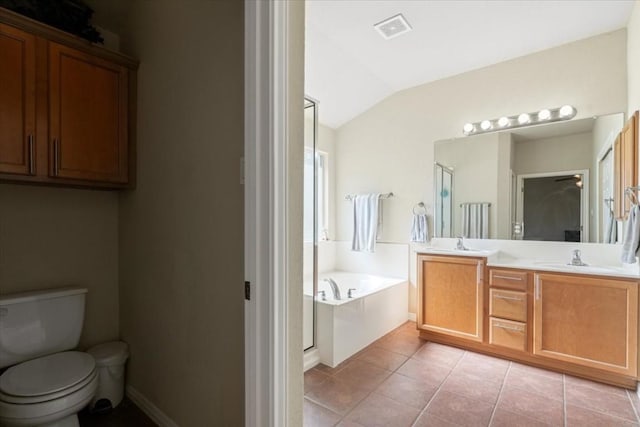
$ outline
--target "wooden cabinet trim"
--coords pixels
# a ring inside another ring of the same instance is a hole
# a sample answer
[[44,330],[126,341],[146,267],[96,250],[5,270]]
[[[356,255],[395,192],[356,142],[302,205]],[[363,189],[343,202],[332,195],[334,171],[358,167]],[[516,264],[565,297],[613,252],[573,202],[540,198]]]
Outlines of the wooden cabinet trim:
[[87,53],[124,66],[131,69],[137,69],[139,65],[139,61],[118,52],[112,51],[81,38],[14,12],[4,8],[0,7],[0,22],[15,27],[22,29],[36,36],[68,46]]

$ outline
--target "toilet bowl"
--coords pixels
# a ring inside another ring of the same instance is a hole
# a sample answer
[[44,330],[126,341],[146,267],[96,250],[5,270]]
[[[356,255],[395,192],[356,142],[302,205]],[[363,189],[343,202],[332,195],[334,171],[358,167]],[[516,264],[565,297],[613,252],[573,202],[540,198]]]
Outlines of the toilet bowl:
[[7,368],[0,376],[0,426],[15,427],[22,426],[55,427],[79,427],[77,412],[89,404],[96,393],[99,382],[95,359],[90,354],[71,350],[77,347],[83,326],[86,288],[60,288],[14,294],[0,295],[0,368]]
[[9,427],[16,426],[77,427],[78,423],[76,413],[90,402],[97,390],[98,378],[93,357],[87,353],[68,351],[42,357],[13,366],[0,376],[0,425]]

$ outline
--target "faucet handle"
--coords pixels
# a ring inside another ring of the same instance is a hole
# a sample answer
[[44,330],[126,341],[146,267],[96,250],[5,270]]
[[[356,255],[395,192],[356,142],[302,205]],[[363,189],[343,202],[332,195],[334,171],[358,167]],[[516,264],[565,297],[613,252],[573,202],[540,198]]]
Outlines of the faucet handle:
[[353,298],[353,294],[352,291],[356,291],[356,288],[349,288],[348,291],[348,298]]
[[318,292],[319,296],[321,297],[322,301],[326,301],[326,292],[323,290],[322,290]]
[[573,258],[575,259],[579,259],[581,256],[581,250],[577,249],[573,250]]

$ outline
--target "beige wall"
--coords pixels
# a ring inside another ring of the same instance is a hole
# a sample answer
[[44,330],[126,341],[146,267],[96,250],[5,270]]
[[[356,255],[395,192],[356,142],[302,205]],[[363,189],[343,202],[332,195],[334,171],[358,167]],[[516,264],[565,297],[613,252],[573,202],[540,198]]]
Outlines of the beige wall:
[[593,137],[591,132],[582,133],[534,140],[516,141],[514,145],[515,159],[513,167],[516,175],[555,172],[583,169],[590,169],[592,165]]
[[629,115],[635,111],[640,109],[640,0],[636,0],[627,28],[627,45],[628,89],[628,110]]
[[413,88],[394,94],[338,129],[336,134],[337,168],[336,202],[337,210],[337,240],[350,239],[349,204],[341,204],[341,198],[350,193],[394,191],[395,197],[386,202],[384,241],[407,242],[411,223],[411,207],[422,200],[428,205],[430,216],[433,211],[433,141],[462,136],[462,126],[466,122],[569,104],[576,106],[580,118],[625,111],[627,106],[626,29],[583,40]]
[[127,382],[182,427],[213,425],[242,425],[244,418],[243,188],[240,184],[240,158],[243,153],[243,38],[244,24],[243,3],[235,1],[182,1],[131,1],[120,32],[122,51],[140,59],[138,78],[138,182],[136,190],[121,194],[119,211],[121,332],[131,349]]
[[88,288],[85,313],[85,322],[79,346],[83,349],[99,343],[119,338],[118,299],[118,194],[114,192],[7,184],[0,184],[0,294],[67,286],[79,286]]
[[288,426],[301,426],[303,419],[303,333],[302,329],[303,291],[302,285],[303,275],[302,249],[303,245],[302,217],[298,213],[302,210],[303,196],[303,166],[304,136],[303,113],[304,83],[304,36],[305,6],[303,1],[289,2],[288,18],[287,72],[288,77],[287,92],[288,98],[287,159],[288,163],[287,184],[288,197],[287,216],[287,234],[288,244],[286,255],[287,271],[287,318],[288,352],[285,363],[288,380],[286,396],[273,396],[276,401],[286,399],[286,417]]

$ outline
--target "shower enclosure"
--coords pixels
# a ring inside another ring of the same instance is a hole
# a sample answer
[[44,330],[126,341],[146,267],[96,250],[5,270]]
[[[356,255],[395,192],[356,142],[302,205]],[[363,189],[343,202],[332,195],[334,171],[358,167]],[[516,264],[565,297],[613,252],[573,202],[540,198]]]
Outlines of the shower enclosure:
[[453,170],[446,166],[440,164],[436,162],[434,166],[435,176],[435,188],[434,235],[437,237],[454,237],[452,234],[452,215],[453,207],[452,203],[453,193]]
[[318,126],[317,122],[318,114],[318,102],[306,96],[304,102],[304,187],[303,210],[303,335],[303,350],[308,350],[316,347],[316,302],[314,297],[317,292],[317,277],[318,208],[318,163],[317,144]]

